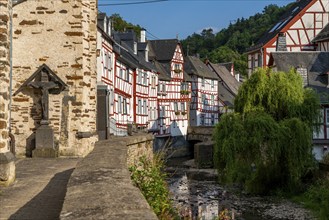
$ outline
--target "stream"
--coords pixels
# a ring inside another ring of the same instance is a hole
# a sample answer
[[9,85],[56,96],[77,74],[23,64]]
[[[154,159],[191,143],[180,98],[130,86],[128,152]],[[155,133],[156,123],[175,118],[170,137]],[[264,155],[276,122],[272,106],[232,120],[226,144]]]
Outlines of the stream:
[[210,220],[217,219],[219,214],[223,214],[223,210],[226,210],[225,215],[231,217],[226,219],[247,220],[315,220],[310,213],[302,207],[287,200],[270,197],[262,197],[250,196],[245,193],[223,187],[216,182],[218,176],[216,170],[212,169],[198,169],[194,168],[194,161],[180,158],[168,161],[167,170],[168,176],[167,180],[173,203],[182,219],[195,219]]

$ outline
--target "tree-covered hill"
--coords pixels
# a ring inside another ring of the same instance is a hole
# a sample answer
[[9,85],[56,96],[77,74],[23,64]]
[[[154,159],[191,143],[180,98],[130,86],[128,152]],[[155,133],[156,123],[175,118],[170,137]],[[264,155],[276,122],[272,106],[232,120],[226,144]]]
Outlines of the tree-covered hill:
[[[214,33],[212,29],[205,29],[200,33],[194,33],[183,40],[181,40],[183,46],[183,50],[186,55],[199,55],[201,59],[208,59],[212,62],[217,63],[234,62],[236,70],[245,75],[247,74],[247,58],[244,52],[263,35],[265,31],[275,24],[279,19],[293,3],[281,7],[272,4],[265,7],[263,11],[252,16],[246,19],[244,18],[238,18],[234,24],[231,24],[217,33]],[[140,25],[135,25],[126,21],[118,14],[114,14],[110,16],[115,31],[124,31],[127,29],[133,29],[136,33],[138,37],[142,28]]]
[[275,24],[291,5],[291,4],[281,7],[272,4],[265,7],[262,13],[258,13],[246,19],[244,18],[238,18],[234,24],[231,24],[217,33],[214,33],[212,29],[204,29],[200,34],[194,33],[182,41],[183,49],[186,54],[193,55],[198,54],[202,60],[207,58],[212,62],[218,63],[225,62],[234,62],[236,70],[246,75],[247,67],[247,57],[243,54],[246,50],[249,47],[259,39],[265,31]]

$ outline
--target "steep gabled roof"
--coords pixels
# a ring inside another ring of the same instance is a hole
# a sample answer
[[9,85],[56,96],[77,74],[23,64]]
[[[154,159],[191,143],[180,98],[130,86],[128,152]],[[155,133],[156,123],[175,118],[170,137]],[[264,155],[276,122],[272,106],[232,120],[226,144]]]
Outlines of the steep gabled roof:
[[[123,62],[124,62],[132,68],[138,68],[146,70],[155,71],[156,71],[156,67],[150,62],[146,61],[144,56],[143,56],[139,53],[135,54],[132,47],[133,45],[132,43],[136,42],[138,46],[139,44],[143,45],[139,47],[141,51],[142,50],[146,48],[146,43],[137,43],[135,40],[137,39],[135,33],[131,32],[127,32],[129,33],[115,33],[115,51],[120,55],[117,59]],[[120,44],[116,42],[117,41],[121,43]]]
[[[307,83],[309,84],[306,86],[312,88],[320,95],[321,103],[329,103],[329,90],[328,83],[329,61],[328,63],[329,57],[329,52],[273,52],[271,55],[274,61],[275,65],[274,67],[279,71],[288,71],[292,68],[302,67],[307,69]],[[326,96],[321,95],[323,94],[327,94]]]
[[313,40],[313,42],[318,42],[326,40],[329,40],[329,24],[327,24],[321,31]]
[[293,4],[291,6],[284,15],[280,18],[278,22],[273,26],[259,39],[255,45],[247,49],[247,53],[249,51],[253,51],[259,49],[267,43],[286,27],[289,22],[307,7],[310,3],[314,2],[314,0],[299,0],[301,1],[297,1]]
[[219,82],[218,85],[218,96],[219,98],[225,106],[230,106],[231,108],[234,104],[235,95],[232,94],[227,88],[223,82]]
[[180,42],[176,39],[168,39],[164,40],[152,40],[148,41],[150,44],[149,60],[153,60],[155,59],[159,61],[168,61],[172,60],[176,48],[178,43]]
[[207,63],[214,71],[219,77],[221,82],[225,85],[226,89],[231,92],[233,96],[237,95],[240,84],[230,72],[225,67],[218,64],[214,64],[208,61],[208,63]]
[[216,73],[215,73],[203,62],[198,58],[193,56],[187,56],[186,58],[185,56],[184,69],[189,75],[195,75],[201,77],[218,80],[219,78]]
[[168,81],[172,80],[171,79],[170,74],[170,67],[168,63],[161,63],[155,60],[154,62],[153,60],[153,63],[156,68],[156,69],[159,74],[158,76],[159,80]]

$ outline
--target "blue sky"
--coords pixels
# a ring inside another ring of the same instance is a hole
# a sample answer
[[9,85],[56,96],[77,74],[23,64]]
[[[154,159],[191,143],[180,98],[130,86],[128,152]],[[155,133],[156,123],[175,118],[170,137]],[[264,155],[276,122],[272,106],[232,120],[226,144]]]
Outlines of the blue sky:
[[[234,22],[238,18],[242,17],[247,18],[263,10],[266,5],[273,4],[280,6],[287,5],[295,0],[275,0],[271,1],[261,0],[247,0],[243,1],[233,0],[169,0],[151,3],[137,4],[119,5],[99,6],[99,10],[108,14],[118,13],[122,18],[131,23],[138,24],[148,30],[147,39],[156,39],[154,36],[160,39],[165,39],[176,38],[177,34],[179,39],[184,39],[195,32],[197,33],[205,28],[209,28],[210,27],[217,31],[228,26],[230,22]],[[99,4],[133,3],[151,1],[153,0],[98,0]]]

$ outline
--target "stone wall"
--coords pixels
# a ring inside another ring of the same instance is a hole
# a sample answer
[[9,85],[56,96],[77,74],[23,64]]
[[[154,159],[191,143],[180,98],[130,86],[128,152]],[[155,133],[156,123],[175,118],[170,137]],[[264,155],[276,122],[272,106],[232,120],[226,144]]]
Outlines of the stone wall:
[[134,136],[127,140],[127,148],[128,146],[127,153],[127,166],[128,168],[135,165],[138,165],[139,162],[141,157],[144,156],[149,160],[153,160],[153,135],[149,134],[148,135],[136,136]]
[[134,186],[130,178],[130,173],[127,166],[130,166],[134,161],[138,161],[139,155],[144,155],[145,150],[152,158],[152,136],[148,136],[111,137],[111,139],[97,142],[94,150],[87,156],[80,161],[73,172],[69,181],[63,206],[60,217],[61,220],[92,219],[148,219],[153,220],[158,219],[150,207],[142,194],[138,188]]
[[10,113],[9,115],[10,92],[10,28],[10,24],[11,18],[10,14],[11,0],[0,0],[0,184],[8,185],[14,181],[15,177],[15,173],[14,156],[10,153],[9,140],[9,121]]
[[[46,64],[54,73],[66,83],[67,88],[59,94],[50,94],[49,101],[49,119],[50,125],[54,131],[55,145],[59,150],[59,154],[65,156],[85,156],[92,148],[97,140],[96,131],[96,68],[97,0],[58,0],[54,1],[36,0],[27,0],[18,2],[13,8],[13,92],[17,91],[21,86],[42,64]],[[16,151],[18,155],[28,155],[34,146],[35,129],[40,125],[41,115],[40,92],[30,88],[26,88],[13,97],[12,112],[12,130],[16,139]]]

